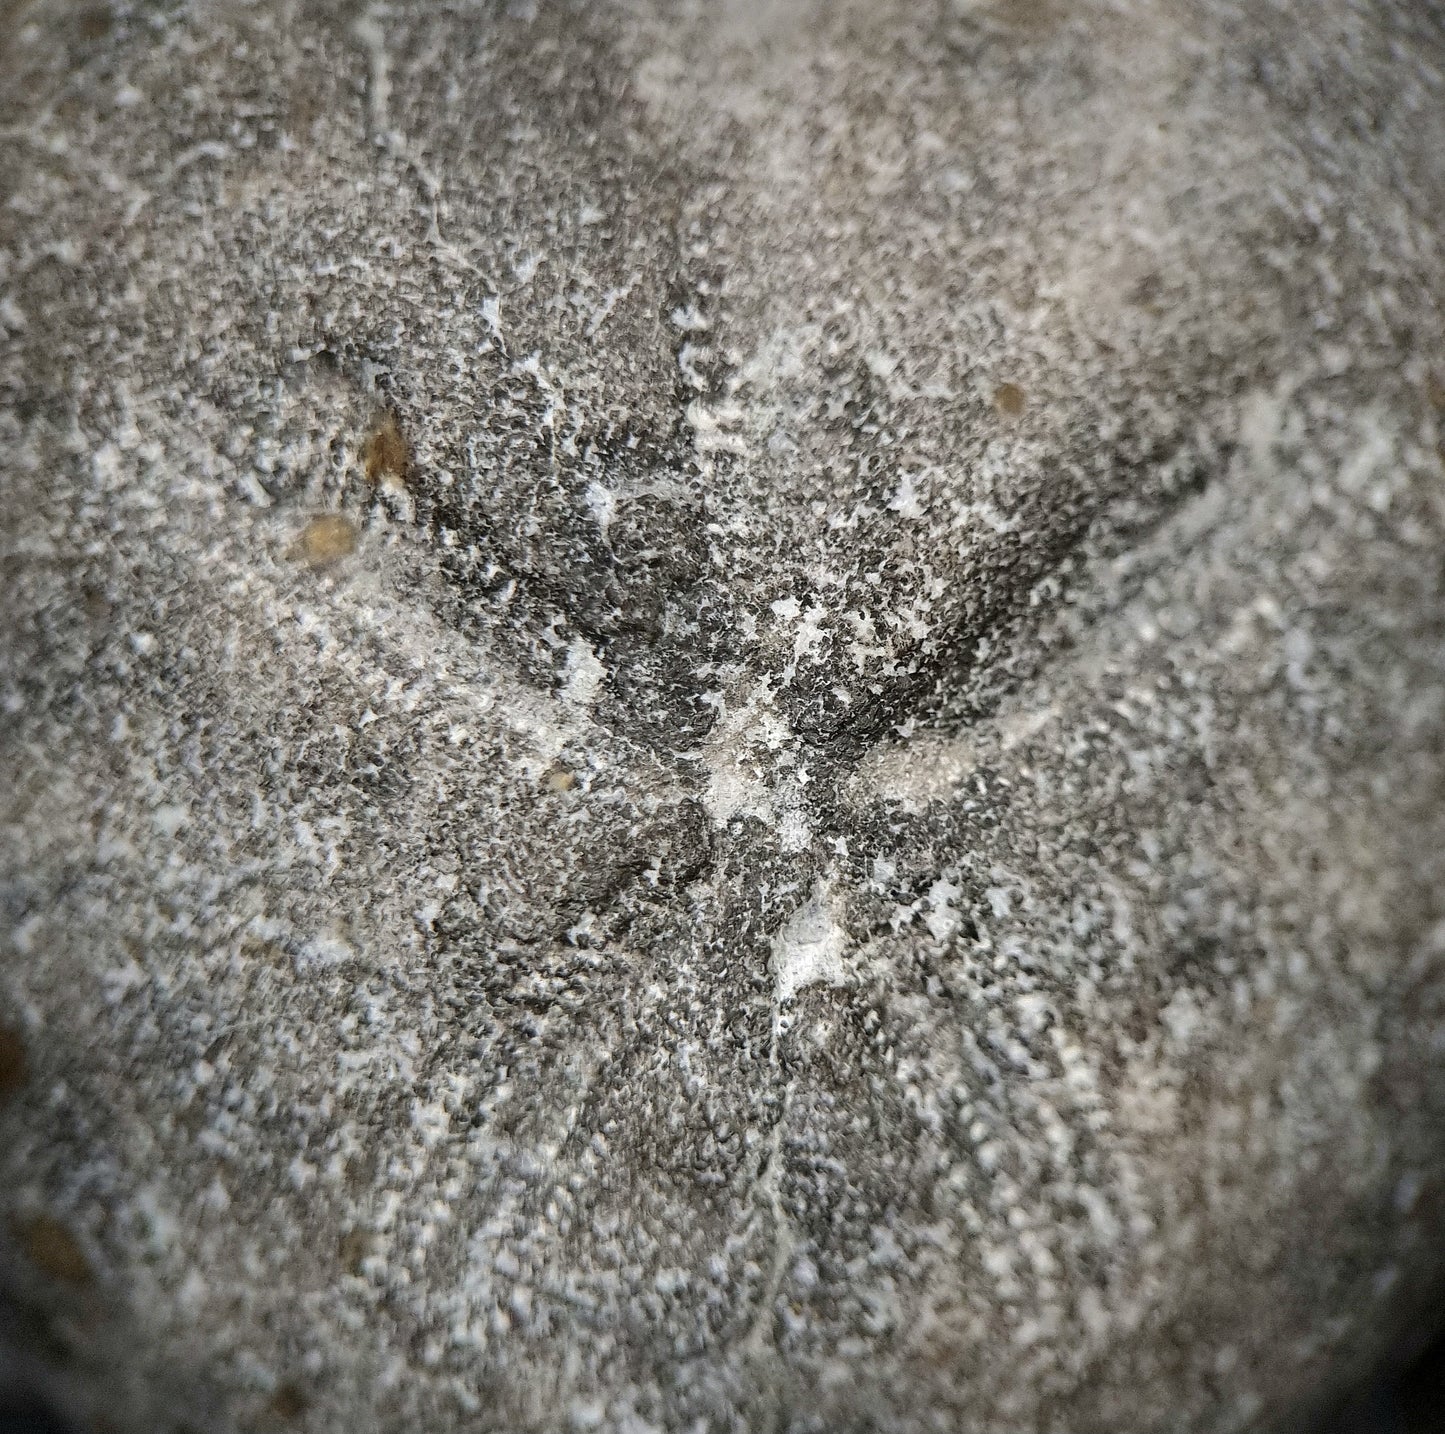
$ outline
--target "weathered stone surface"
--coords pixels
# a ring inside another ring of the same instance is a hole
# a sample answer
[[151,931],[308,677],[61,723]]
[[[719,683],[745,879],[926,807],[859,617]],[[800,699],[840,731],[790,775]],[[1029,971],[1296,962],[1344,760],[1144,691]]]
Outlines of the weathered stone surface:
[[0,11],[0,605],[1,1192],[9,1301],[83,1414],[120,1430],[1207,1431],[1289,1426],[1438,1290],[1445,1182],[1445,291],[1445,30],[1438,5],[1251,0],[622,4],[11,4]]

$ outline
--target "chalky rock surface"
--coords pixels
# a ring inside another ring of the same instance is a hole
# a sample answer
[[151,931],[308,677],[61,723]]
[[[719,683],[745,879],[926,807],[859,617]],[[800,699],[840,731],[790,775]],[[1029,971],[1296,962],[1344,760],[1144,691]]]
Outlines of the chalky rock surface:
[[1169,1434],[1292,1427],[1438,1295],[1445,1222],[1445,19],[1420,0],[1103,0],[721,0],[717,3],[7,4],[0,11],[0,819],[0,1262],[17,1348],[49,1370],[87,1429],[506,1431]]

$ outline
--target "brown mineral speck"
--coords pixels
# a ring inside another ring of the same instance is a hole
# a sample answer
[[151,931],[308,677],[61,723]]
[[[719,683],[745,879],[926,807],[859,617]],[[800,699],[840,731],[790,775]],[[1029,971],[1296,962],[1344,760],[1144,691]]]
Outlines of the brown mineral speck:
[[87,584],[82,588],[82,600],[85,613],[89,620],[98,625],[108,622],[112,615],[112,606],[105,594],[99,587]]
[[993,399],[995,408],[1000,414],[1011,418],[1021,416],[1026,408],[1026,397],[1023,389],[1014,383],[1006,382],[996,388]]
[[558,763],[548,770],[543,779],[543,783],[547,790],[554,792],[563,792],[573,789],[576,784],[576,778],[573,773]]
[[996,16],[1006,24],[1017,29],[1035,31],[1046,29],[1059,19],[1056,7],[1048,0],[996,0],[992,8]]
[[247,937],[242,940],[239,950],[240,955],[244,960],[260,962],[282,968],[289,967],[292,963],[291,955],[281,945],[251,937]]
[[23,1087],[27,1074],[27,1064],[25,1047],[19,1032],[9,1027],[0,1027],[0,1101],[15,1094]]
[[327,566],[356,551],[358,536],[356,526],[347,518],[338,514],[327,514],[312,519],[303,530],[292,553],[316,566]]
[[270,1412],[279,1419],[290,1421],[298,1419],[306,1412],[308,1401],[303,1391],[293,1382],[288,1381],[278,1386],[270,1402]]
[[1445,377],[1436,372],[1431,372],[1426,376],[1425,389],[1427,400],[1437,411],[1445,413]]
[[89,1263],[75,1238],[61,1222],[42,1213],[20,1222],[17,1232],[22,1249],[33,1264],[47,1276],[77,1286],[89,1284],[93,1278]]
[[409,448],[394,414],[389,411],[379,417],[366,441],[363,455],[365,476],[373,484],[383,483],[399,486],[405,484],[410,460]]
[[77,21],[77,28],[80,35],[87,42],[96,42],[105,38],[113,27],[113,18],[109,10],[101,5],[82,10]]
[[338,1243],[338,1256],[347,1273],[359,1276],[362,1272],[362,1263],[370,1252],[370,1239],[366,1231],[352,1228],[344,1233]]

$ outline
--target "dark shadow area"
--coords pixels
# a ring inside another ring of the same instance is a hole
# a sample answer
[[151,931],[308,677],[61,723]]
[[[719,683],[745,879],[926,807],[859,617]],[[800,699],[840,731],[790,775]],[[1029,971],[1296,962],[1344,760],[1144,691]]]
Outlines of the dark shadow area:
[[[1390,1373],[1341,1406],[1318,1427],[1314,1434],[1445,1434],[1445,1310],[1439,1327],[1420,1337],[1426,1342],[1402,1369]],[[81,1434],[38,1394],[22,1389],[6,1388],[0,1383],[0,1434]]]
[[9,1400],[0,1399],[0,1434],[71,1434],[70,1427],[40,1401],[22,1398]]
[[1432,1332],[1427,1325],[1420,1335],[1424,1345],[1409,1358],[1403,1369],[1389,1374],[1349,1401],[1321,1425],[1317,1434],[1445,1434],[1445,1311],[1441,1311],[1439,1324]]

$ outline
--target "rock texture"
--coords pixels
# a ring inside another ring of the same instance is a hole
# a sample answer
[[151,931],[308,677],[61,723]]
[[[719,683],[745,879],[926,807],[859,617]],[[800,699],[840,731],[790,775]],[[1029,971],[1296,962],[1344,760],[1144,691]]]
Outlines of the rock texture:
[[852,0],[119,4],[8,1],[0,10],[0,936],[0,1263],[22,1346],[94,1429],[862,1434],[1265,1430],[1292,1427],[1439,1291],[1445,1232],[1445,307],[1445,14],[1418,1],[1162,0]]

